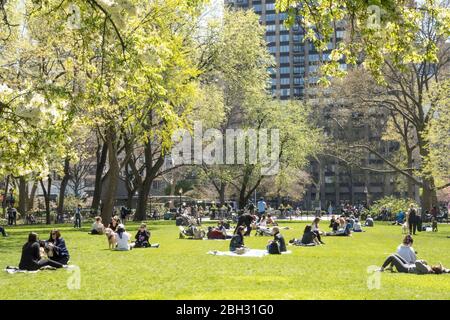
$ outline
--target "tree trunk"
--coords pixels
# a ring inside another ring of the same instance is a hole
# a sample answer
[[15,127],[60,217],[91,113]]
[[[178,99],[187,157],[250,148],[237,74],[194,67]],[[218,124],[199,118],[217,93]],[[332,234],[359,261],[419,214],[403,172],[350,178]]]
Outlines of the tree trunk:
[[4,195],[2,203],[3,215],[4,217],[6,213],[6,207],[8,192],[10,176],[8,175],[6,179]]
[[21,214],[23,218],[25,216],[27,211],[28,193],[28,183],[26,179],[23,176],[19,178],[19,205],[18,210],[20,214]]
[[64,203],[66,190],[70,177],[70,159],[67,157],[64,162],[64,176],[61,182],[59,193],[58,203],[57,212],[62,214],[64,209]]
[[221,183],[219,193],[219,200],[221,204],[225,203],[225,195],[226,187],[226,183],[222,182]]
[[102,219],[106,224],[110,220],[113,214],[115,201],[116,197],[117,184],[119,180],[119,166],[117,157],[116,134],[115,129],[111,127],[107,129],[106,138],[108,157],[109,170],[108,171],[108,185],[102,201],[103,205],[101,215]]
[[50,198],[51,186],[51,182],[52,180],[50,174],[48,177],[47,186],[47,190],[41,178],[40,183],[43,191],[44,197],[45,206],[46,210],[46,224],[51,224],[50,209]]
[[156,175],[162,166],[164,162],[164,156],[160,155],[158,159],[154,165],[152,159],[151,154],[151,143],[147,143],[146,146],[145,156],[146,160],[146,175],[144,179],[143,184],[138,189],[138,198],[135,217],[135,221],[141,221],[146,219],[147,200],[150,192],[152,183],[155,179]]
[[422,189],[421,200],[422,209],[423,211],[432,209],[433,205],[437,205],[437,194],[434,183],[434,178],[430,177],[431,178],[426,178],[422,181],[424,185]]
[[34,181],[31,190],[30,195],[28,199],[28,203],[27,207],[28,211],[33,210],[34,206],[34,200],[37,189],[38,183],[37,181]]
[[102,187],[102,178],[107,158],[108,152],[108,146],[106,142],[101,145],[99,144],[97,151],[97,161],[96,170],[95,183],[92,203],[91,207],[96,213],[98,210],[101,197]]

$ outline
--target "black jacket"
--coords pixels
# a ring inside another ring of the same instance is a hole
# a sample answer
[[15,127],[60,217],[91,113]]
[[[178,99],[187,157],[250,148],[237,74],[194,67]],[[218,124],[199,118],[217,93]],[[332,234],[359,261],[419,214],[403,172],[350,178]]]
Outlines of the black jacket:
[[40,254],[40,247],[39,242],[28,242],[23,246],[22,250],[22,254],[19,266],[20,269],[25,270],[32,271],[37,270],[40,268],[38,264],[39,260],[41,259]]
[[142,232],[140,231],[138,231],[135,237],[136,241],[136,242],[141,244],[147,242],[148,244],[150,237],[150,232],[147,230],[146,230]]
[[278,233],[274,235],[274,241],[278,242],[280,249],[281,252],[285,252],[287,251],[284,237],[280,234],[282,233]]
[[232,238],[230,242],[230,251],[234,251],[238,248],[244,246],[244,241],[243,236],[239,234],[235,234]]
[[54,245],[54,254],[58,257],[66,257],[70,258],[69,253],[64,240],[63,238],[60,238],[53,241],[49,241],[52,242]]

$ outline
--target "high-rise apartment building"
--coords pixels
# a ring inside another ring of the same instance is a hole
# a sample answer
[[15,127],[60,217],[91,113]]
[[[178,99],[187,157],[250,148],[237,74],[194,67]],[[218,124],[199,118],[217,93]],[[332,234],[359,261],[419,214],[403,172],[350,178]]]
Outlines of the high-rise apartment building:
[[[275,4],[276,0],[225,0],[225,4],[238,9],[253,9],[256,14],[260,15],[260,20],[266,29],[266,38],[269,52],[275,57],[276,65],[271,70],[271,90],[274,96],[283,100],[287,99],[302,98],[307,96],[314,99],[315,93],[314,87],[317,85],[318,77],[317,72],[321,61],[326,61],[330,52],[335,46],[344,36],[344,31],[342,28],[337,30],[335,39],[328,44],[328,50],[322,53],[318,52],[312,43],[303,40],[304,36],[304,31],[297,23],[289,29],[283,25],[287,17],[287,13],[276,13]],[[342,68],[347,67],[343,63]]]

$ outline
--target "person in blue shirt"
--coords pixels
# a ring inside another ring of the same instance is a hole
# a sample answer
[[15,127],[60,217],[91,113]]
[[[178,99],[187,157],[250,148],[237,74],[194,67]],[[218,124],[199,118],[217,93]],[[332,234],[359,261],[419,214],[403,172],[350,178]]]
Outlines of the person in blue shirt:
[[47,241],[48,245],[53,251],[53,253],[52,260],[60,263],[66,266],[70,258],[69,252],[66,246],[65,241],[61,236],[61,234],[59,230],[56,229],[51,231],[49,240]]
[[262,217],[265,213],[267,206],[266,201],[265,203],[264,198],[261,197],[259,201],[257,203],[258,222],[260,221]]
[[405,215],[403,211],[401,211],[396,215],[396,219],[393,224],[394,225],[402,225],[404,223]]

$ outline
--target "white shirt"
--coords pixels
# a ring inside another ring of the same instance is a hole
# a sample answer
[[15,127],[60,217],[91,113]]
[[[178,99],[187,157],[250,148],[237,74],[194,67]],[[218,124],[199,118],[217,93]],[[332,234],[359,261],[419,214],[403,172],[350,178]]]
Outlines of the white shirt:
[[413,248],[402,244],[397,249],[397,254],[403,258],[409,264],[414,264],[416,261],[417,260],[415,252]]
[[130,238],[130,234],[126,232],[124,232],[123,231],[121,239],[118,233],[115,234],[116,239],[117,243],[117,250],[129,250],[129,246],[128,242]]

